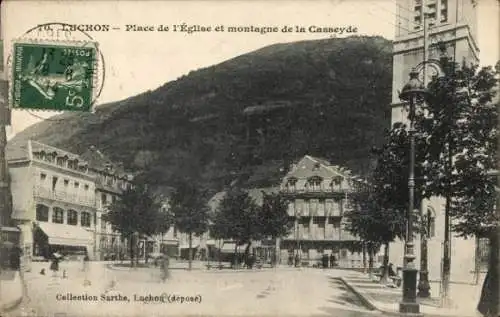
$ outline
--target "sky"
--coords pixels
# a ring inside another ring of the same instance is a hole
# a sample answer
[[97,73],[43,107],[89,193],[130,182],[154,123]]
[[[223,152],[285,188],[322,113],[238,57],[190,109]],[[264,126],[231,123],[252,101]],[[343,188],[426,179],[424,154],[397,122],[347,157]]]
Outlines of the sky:
[[[107,1],[40,1],[8,0],[2,3],[1,30],[4,41],[4,59],[7,60],[12,48],[12,41],[20,37],[28,30],[39,24],[54,22],[73,24],[109,25],[120,29],[106,32],[88,31],[89,35],[98,43],[104,58],[105,78],[97,105],[124,99],[148,90],[152,90],[193,70],[210,66],[271,44],[354,35],[350,33],[339,34],[308,32],[281,32],[283,26],[303,26],[308,30],[310,26],[323,27],[357,27],[357,35],[379,35],[391,40],[395,37],[396,5],[395,0],[350,0],[310,1],[288,0],[262,1],[232,1],[228,0],[208,1]],[[480,51],[480,64],[492,66],[499,58],[499,5],[497,0],[478,0],[478,40]],[[58,113],[48,112],[13,110],[12,125],[9,130],[9,137],[44,118]],[[228,26],[252,26],[256,27],[267,26],[277,27],[280,31],[265,34],[253,33],[227,33]],[[212,26],[212,32],[172,32],[173,25],[183,24],[189,25]],[[127,24],[137,29],[153,27],[155,31],[126,31]],[[159,25],[169,26],[169,31],[157,31]],[[215,31],[216,26],[225,26],[225,32]],[[43,37],[50,38],[50,34],[39,34]]]

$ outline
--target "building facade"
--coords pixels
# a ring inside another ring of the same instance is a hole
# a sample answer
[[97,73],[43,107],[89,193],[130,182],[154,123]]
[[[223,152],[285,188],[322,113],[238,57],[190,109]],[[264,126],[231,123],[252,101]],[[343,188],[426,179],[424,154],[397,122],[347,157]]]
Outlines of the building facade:
[[[127,241],[122,241],[101,218],[106,206],[120,195],[120,191],[130,185],[127,177],[111,169],[104,171],[93,161],[89,161],[78,155],[34,141],[29,141],[22,144],[8,144],[7,157],[11,183],[13,210],[11,217],[21,230],[21,245],[26,256],[32,255],[33,258],[46,258],[56,251],[68,255],[79,255],[88,254],[91,259],[102,259],[107,252],[107,245],[102,238],[121,247]],[[111,179],[115,190],[109,195],[110,189],[102,184],[103,180]]]
[[358,190],[362,186],[367,186],[362,180],[356,178],[347,170],[337,166],[332,166],[329,162],[306,155],[295,165],[291,169],[284,178],[281,184],[280,192],[289,199],[288,213],[294,224],[293,229],[288,237],[283,237],[279,243],[281,262],[298,253],[303,261],[316,261],[324,254],[334,254],[340,266],[351,267],[362,267],[362,248],[359,238],[355,237],[345,228],[346,220],[345,213],[349,207],[348,200],[350,194]]
[[[415,67],[421,74],[420,80],[424,80],[422,63],[424,59],[424,32],[423,27],[424,13],[427,13],[428,29],[428,60],[438,61],[441,53],[437,44],[444,44],[445,54],[457,63],[478,64],[478,58],[476,8],[476,1],[470,0],[397,0],[396,36],[394,41],[393,56],[392,114],[391,124],[398,122],[408,123],[408,115],[407,110],[399,98],[399,92],[408,80],[410,70]],[[428,262],[429,280],[441,280],[445,225],[445,206],[444,199],[440,197],[434,197],[423,202],[421,208],[426,220],[428,251]],[[464,239],[452,234],[451,243],[451,280],[458,282],[477,282],[477,272],[485,262],[485,240],[475,239]],[[395,265],[402,266],[404,254],[404,241],[396,241],[391,245],[390,259]],[[418,268],[420,264],[420,238],[417,234],[415,242],[415,264]],[[433,76],[441,74],[439,68],[429,64],[426,74],[428,83]]]

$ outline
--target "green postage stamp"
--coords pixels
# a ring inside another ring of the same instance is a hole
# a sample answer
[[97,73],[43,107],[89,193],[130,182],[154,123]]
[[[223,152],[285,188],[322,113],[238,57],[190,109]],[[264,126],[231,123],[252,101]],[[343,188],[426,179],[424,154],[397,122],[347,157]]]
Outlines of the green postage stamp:
[[46,44],[38,43],[14,43],[12,66],[12,108],[42,110],[65,111],[91,111],[93,100],[95,84],[95,75],[98,52],[95,43],[75,44],[76,45],[51,43]]

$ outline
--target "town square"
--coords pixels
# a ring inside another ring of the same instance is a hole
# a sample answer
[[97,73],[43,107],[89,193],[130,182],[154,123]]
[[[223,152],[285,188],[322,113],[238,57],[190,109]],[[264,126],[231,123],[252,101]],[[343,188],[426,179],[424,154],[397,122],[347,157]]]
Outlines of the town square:
[[[426,316],[500,317],[500,264],[498,118],[500,64],[498,35],[500,0],[402,0],[290,2],[150,1],[141,6],[137,1],[68,2],[3,1],[0,30],[3,56],[0,95],[0,317],[79,316]],[[33,17],[33,22],[20,18],[19,12]]]

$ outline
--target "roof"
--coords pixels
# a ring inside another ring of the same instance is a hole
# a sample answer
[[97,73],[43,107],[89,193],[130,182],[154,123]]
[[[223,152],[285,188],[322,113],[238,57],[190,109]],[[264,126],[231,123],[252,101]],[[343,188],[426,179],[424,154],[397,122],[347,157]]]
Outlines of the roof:
[[90,146],[87,151],[80,155],[80,156],[89,163],[89,168],[99,171],[103,171],[107,172],[111,174],[116,174],[122,176],[125,174],[122,166],[111,161],[110,159],[94,146]]
[[62,157],[66,156],[69,159],[79,159],[79,155],[60,149],[52,146],[41,143],[40,142],[31,140],[31,144],[32,152],[34,153],[39,152],[52,153],[56,153],[57,156]]
[[305,155],[297,164],[295,164],[287,174],[284,180],[296,177],[298,186],[300,187],[304,184],[312,177],[318,177],[324,179],[332,179],[338,177],[346,178],[352,182],[366,184],[367,182],[360,177],[352,174],[350,170],[336,165],[332,165],[326,160],[313,157],[309,155]]
[[321,159],[316,158],[308,155],[305,155],[298,163],[294,165],[290,171],[288,172],[287,177],[304,178],[309,178],[315,176],[323,178],[332,178],[338,176],[348,177],[351,176],[350,171],[337,166],[331,165],[328,161]]

